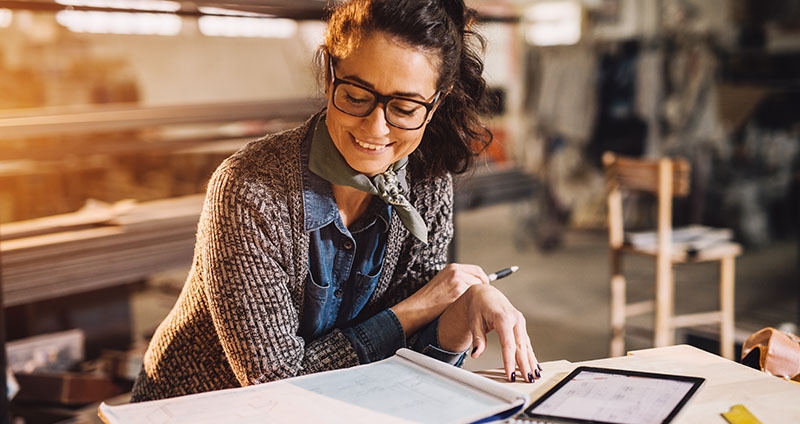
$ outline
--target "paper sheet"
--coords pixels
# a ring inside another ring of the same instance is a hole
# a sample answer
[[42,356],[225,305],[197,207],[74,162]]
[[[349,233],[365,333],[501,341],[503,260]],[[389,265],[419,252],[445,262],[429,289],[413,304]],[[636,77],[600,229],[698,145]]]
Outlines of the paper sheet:
[[113,424],[139,423],[150,424],[197,424],[227,422],[246,423],[277,422],[376,423],[426,422],[433,423],[462,423],[471,422],[506,411],[519,409],[527,402],[527,395],[512,390],[502,384],[449,365],[441,363],[418,353],[404,349],[405,353],[372,364],[308,375],[248,387],[204,393],[163,400],[116,406],[100,405],[100,414],[105,422]]

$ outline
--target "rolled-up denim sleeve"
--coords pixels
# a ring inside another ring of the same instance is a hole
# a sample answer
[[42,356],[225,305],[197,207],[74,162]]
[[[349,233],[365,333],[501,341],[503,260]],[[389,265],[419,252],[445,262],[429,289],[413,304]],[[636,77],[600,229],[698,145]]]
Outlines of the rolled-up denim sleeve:
[[409,348],[438,360],[460,367],[461,367],[466,357],[466,351],[462,352],[452,352],[444,349],[439,345],[438,336],[438,318],[428,324],[412,336],[409,340]]
[[405,336],[399,320],[391,310],[387,309],[359,324],[342,330],[343,334],[351,341],[362,364],[374,362],[392,356],[399,349],[405,347]]
[[466,352],[451,352],[441,348],[438,343],[438,319],[428,324],[410,338],[407,347],[403,328],[398,319],[390,308],[359,324],[342,330],[343,334],[351,341],[362,364],[374,362],[394,355],[398,349],[406,347],[441,361],[460,367],[465,360]]

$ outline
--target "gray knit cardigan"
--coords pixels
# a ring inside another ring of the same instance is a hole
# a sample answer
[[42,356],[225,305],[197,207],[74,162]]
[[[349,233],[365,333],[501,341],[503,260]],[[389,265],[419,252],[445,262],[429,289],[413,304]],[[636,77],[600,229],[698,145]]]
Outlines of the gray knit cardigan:
[[[357,365],[359,361],[353,346],[338,329],[311,342],[298,335],[302,317],[304,292],[309,260],[309,236],[304,230],[304,213],[302,193],[302,174],[307,165],[301,158],[301,144],[316,123],[317,114],[298,128],[266,136],[250,143],[221,163],[210,180],[198,227],[193,263],[186,282],[174,307],[157,329],[145,354],[143,368],[133,387],[132,401],[136,402],[262,383],[295,376]],[[444,267],[449,243],[453,235],[453,190],[451,176],[423,181],[409,173],[410,198],[429,226],[429,244],[422,244],[405,229],[395,213],[392,217],[380,281],[364,310],[370,316],[389,308],[416,291]]]

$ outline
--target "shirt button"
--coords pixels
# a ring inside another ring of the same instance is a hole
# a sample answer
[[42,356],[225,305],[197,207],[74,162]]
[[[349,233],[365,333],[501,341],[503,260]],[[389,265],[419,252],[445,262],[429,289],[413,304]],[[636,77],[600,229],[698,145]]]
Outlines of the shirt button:
[[353,244],[350,240],[346,240],[344,244],[344,248],[347,250],[349,250],[353,248]]
[[340,298],[342,295],[342,290],[340,289],[335,289],[334,294],[335,297]]

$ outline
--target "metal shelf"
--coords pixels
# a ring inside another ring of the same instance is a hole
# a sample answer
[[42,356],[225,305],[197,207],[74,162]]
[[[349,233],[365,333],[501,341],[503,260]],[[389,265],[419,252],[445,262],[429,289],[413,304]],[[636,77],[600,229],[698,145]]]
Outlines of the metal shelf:
[[0,118],[0,139],[7,139],[55,135],[139,129],[167,125],[227,122],[262,119],[304,119],[320,109],[322,104],[320,99],[305,98],[274,101],[260,101],[169,106],[154,106],[128,105],[64,107],[22,110],[6,110]]

